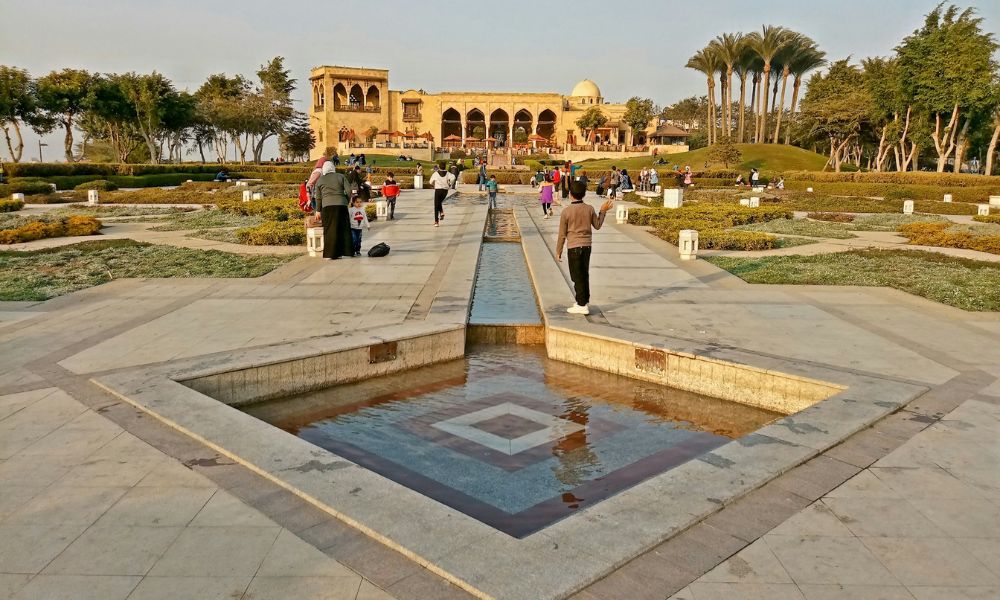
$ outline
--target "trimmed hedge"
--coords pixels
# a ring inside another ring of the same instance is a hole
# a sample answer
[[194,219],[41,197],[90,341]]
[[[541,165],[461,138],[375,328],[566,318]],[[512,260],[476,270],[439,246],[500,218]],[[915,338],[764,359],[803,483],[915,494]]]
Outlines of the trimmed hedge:
[[952,223],[912,223],[897,228],[901,235],[908,238],[908,244],[973,250],[1000,255],[1000,235],[983,235],[968,231],[952,231]]
[[653,235],[677,245],[679,230],[694,229],[699,232],[699,245],[707,249],[734,250],[764,250],[774,248],[779,240],[776,236],[761,232],[729,230],[733,226],[793,217],[791,211],[777,207],[752,208],[735,205],[709,204],[689,204],[677,209],[658,208],[633,210],[629,215],[629,223],[653,226]]
[[0,213],[7,212],[15,212],[20,210],[24,207],[24,202],[20,200],[6,199],[0,199]]
[[50,194],[52,189],[49,183],[35,179],[11,179],[7,184],[0,184],[0,197],[9,197],[15,193],[22,193],[26,195],[37,195]]
[[[809,212],[885,213],[902,213],[903,200],[881,199],[862,197],[831,196],[824,194],[806,194],[794,193],[782,198],[780,204],[794,210]],[[973,204],[959,202],[945,203],[940,201],[922,200],[914,200],[914,209],[916,213],[955,215],[976,215],[977,207]]]
[[101,179],[87,182],[75,186],[74,191],[87,191],[91,190],[106,191],[114,191],[118,189],[117,185],[110,181]]
[[811,212],[806,215],[809,219],[821,221],[840,223],[852,223],[855,219],[855,215],[846,213],[832,212]]
[[55,220],[35,220],[16,228],[0,230],[0,244],[10,244],[27,242],[47,238],[94,235],[101,229],[101,222],[93,217],[81,216],[71,216]]
[[266,245],[289,246],[301,245],[305,243],[306,233],[303,219],[282,221],[267,221],[261,225],[236,230],[235,234],[240,243],[248,245]]
[[978,222],[985,223],[996,223],[1000,224],[1000,214],[991,214],[989,215],[977,215],[973,217],[973,220]]
[[259,216],[269,221],[286,221],[303,218],[303,212],[298,209],[298,199],[267,199],[244,202],[240,199],[224,199],[217,203],[218,210],[228,213],[249,216]]
[[[885,183],[819,182],[810,180],[798,181],[786,181],[786,189],[803,191],[808,187],[813,187],[815,192],[832,195],[844,196],[877,197],[895,199],[905,199],[941,201],[944,193],[951,193],[955,202],[960,203],[985,202],[989,196],[1000,194],[1000,184],[989,186],[944,187],[937,185],[924,185]],[[981,182],[988,178],[982,177]]]

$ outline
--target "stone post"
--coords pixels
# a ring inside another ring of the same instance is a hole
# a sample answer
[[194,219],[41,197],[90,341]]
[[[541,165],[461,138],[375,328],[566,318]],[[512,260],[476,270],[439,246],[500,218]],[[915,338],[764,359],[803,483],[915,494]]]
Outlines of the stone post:
[[15,201],[19,201],[24,202],[25,200],[25,194],[21,193],[14,193],[11,195],[11,199]]
[[914,200],[905,200],[903,204],[903,215],[912,215],[914,211]]
[[952,194],[945,194],[944,193],[943,202],[947,203],[951,203],[953,199],[953,198]]
[[760,198],[758,197],[751,197],[748,203],[748,207],[753,208],[759,208],[760,206]]
[[695,230],[686,229],[679,232],[678,245],[681,260],[693,260],[697,258],[698,249],[699,245],[698,232]]
[[248,202],[251,200],[252,196],[252,192],[249,190],[244,190],[242,193],[242,201],[244,202]]
[[986,216],[990,215],[990,204],[978,204],[978,216]]
[[628,219],[629,211],[627,207],[620,203],[618,203],[615,212],[616,224],[622,224],[626,223]]
[[1000,208],[1000,195],[991,195],[988,202],[989,206],[994,207]]
[[307,229],[307,250],[310,257],[317,257],[322,256],[324,242],[323,227],[312,227]]
[[88,205],[95,206],[99,204],[99,194],[98,190],[89,190],[87,195],[88,199]]
[[252,199],[255,200],[261,200],[264,198],[264,194],[261,192],[253,192],[252,195]]
[[383,199],[376,201],[376,218],[388,218],[388,202]]
[[664,206],[666,208],[680,208],[683,204],[683,189],[679,188],[666,188],[663,190]]

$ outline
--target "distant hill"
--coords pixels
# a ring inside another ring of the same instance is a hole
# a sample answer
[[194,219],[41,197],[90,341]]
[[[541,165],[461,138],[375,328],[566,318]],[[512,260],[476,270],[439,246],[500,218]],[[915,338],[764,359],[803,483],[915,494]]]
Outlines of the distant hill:
[[[763,171],[821,170],[827,161],[827,157],[798,147],[775,144],[736,144],[742,155],[742,162],[729,167],[742,171],[755,167]],[[651,165],[660,157],[645,156],[625,159],[605,159],[580,162],[581,167],[595,169],[609,169],[612,165],[631,170]],[[708,154],[708,148],[701,148],[696,150],[679,154],[661,155],[669,168],[676,164],[682,168],[688,164],[696,171],[703,170]],[[711,163],[710,169],[724,169],[723,163]]]

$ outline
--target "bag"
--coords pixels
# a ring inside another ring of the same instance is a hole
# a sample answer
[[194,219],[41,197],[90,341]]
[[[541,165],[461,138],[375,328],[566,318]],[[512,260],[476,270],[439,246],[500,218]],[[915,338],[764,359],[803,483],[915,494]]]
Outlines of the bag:
[[310,211],[312,206],[312,202],[308,188],[305,182],[300,185],[298,205],[300,210],[304,212]]
[[383,257],[389,254],[390,248],[385,242],[381,242],[369,249],[368,254],[369,257]]

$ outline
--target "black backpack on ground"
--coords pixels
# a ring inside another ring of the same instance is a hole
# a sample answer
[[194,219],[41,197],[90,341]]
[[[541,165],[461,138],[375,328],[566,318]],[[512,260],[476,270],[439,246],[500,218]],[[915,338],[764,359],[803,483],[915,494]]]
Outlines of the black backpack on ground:
[[386,243],[382,242],[370,248],[368,252],[368,257],[383,257],[389,254],[390,248]]

